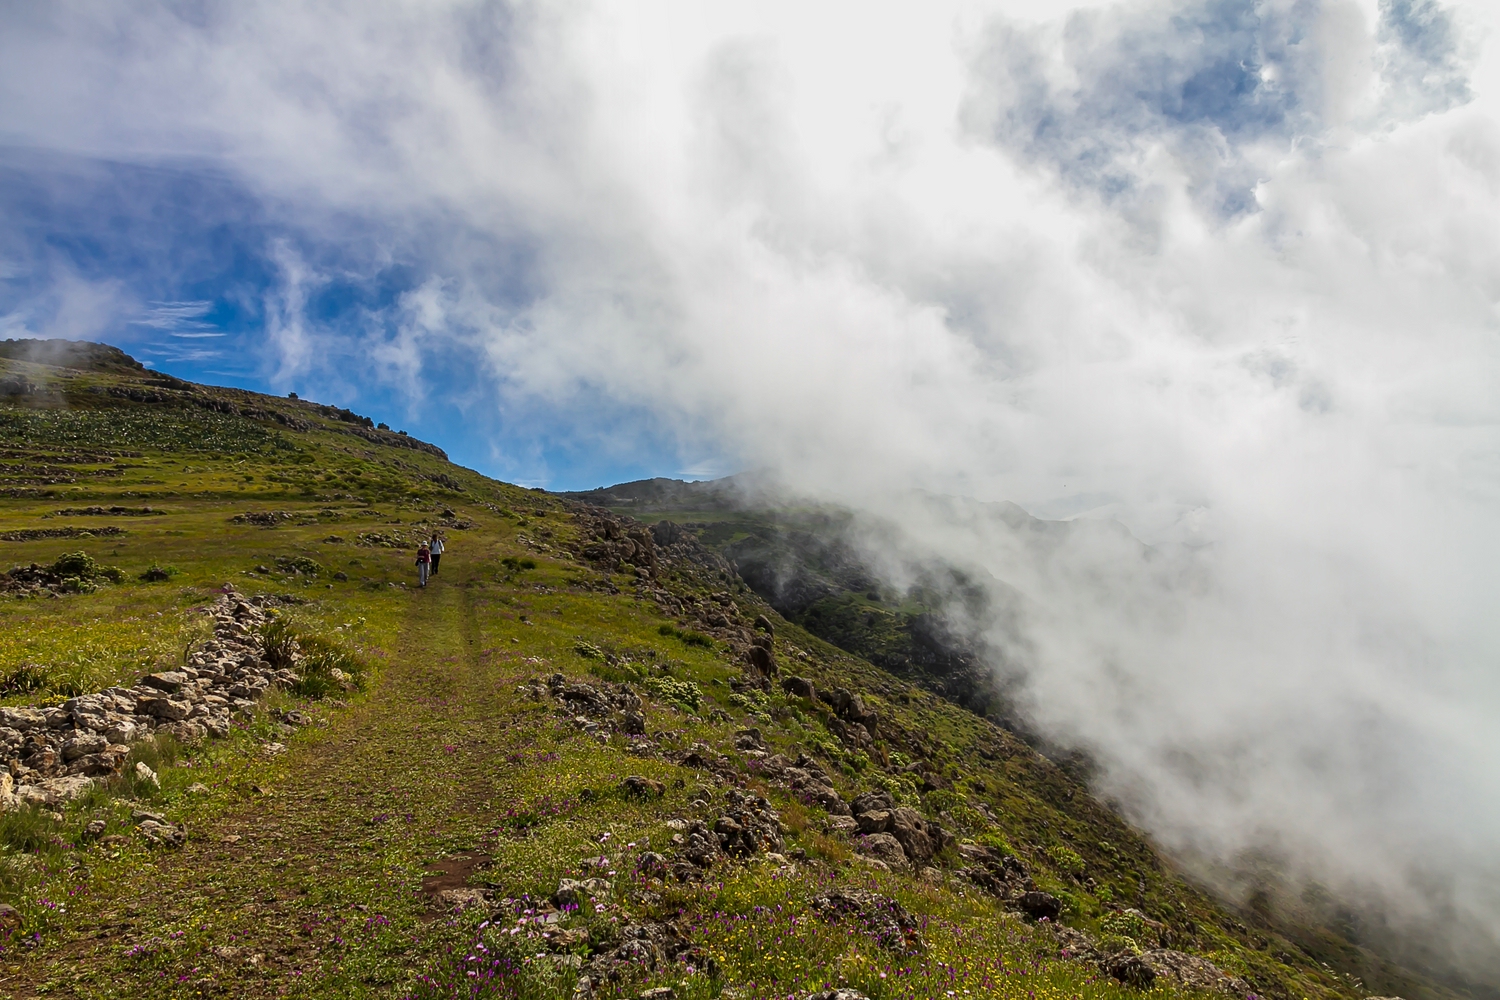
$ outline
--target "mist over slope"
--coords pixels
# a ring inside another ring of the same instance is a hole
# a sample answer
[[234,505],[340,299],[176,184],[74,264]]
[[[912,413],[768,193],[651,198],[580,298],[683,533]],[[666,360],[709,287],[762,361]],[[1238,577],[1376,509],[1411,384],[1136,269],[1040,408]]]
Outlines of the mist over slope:
[[[1001,669],[1021,672],[1035,725],[1099,759],[1101,785],[1164,841],[1217,862],[1263,852],[1431,930],[1447,961],[1491,980],[1500,921],[1500,634],[1492,599],[1500,589],[1500,359],[1495,350],[1500,262],[1500,126],[1494,4],[1402,1],[1162,0],[1058,9],[1018,2],[880,11],[650,7],[170,5],[140,2],[103,9],[68,2],[11,14],[0,40],[0,119],[12,192],[17,224],[4,234],[4,330],[81,336],[122,322],[143,343],[223,342],[283,392],[296,378],[333,400],[386,391],[416,412],[456,399],[498,472],[554,487],[569,455],[633,456],[658,468],[765,468],[799,494],[853,509],[870,564],[895,588],[929,560],[995,581],[1004,616],[975,622]],[[1033,539],[979,502],[1063,509],[1084,496],[1130,529]],[[178,196],[188,185],[139,185],[144,204],[106,198],[118,177],[157,170],[205,183],[206,203]],[[141,245],[110,236],[96,202],[131,220],[164,220]],[[224,227],[243,235],[236,267],[201,264]],[[234,302],[236,322],[213,325],[211,306]]]
[[[1144,545],[1116,521],[1040,521],[1018,507],[915,492],[892,503],[884,517],[799,496],[758,476],[701,483],[646,481],[569,495],[641,517],[683,519],[734,562],[742,576],[784,614],[820,636],[1037,740],[1060,759],[1080,750],[1095,789],[1164,840],[1173,853],[1228,897],[1291,925],[1325,926],[1423,969],[1457,971],[1472,983],[1491,980],[1494,956],[1483,850],[1444,862],[1397,832],[1423,822],[1405,777],[1420,781],[1407,754],[1445,737],[1424,725],[1420,704],[1379,703],[1365,690],[1256,671],[1189,661],[1143,664],[1131,643],[1206,641],[1184,633],[1218,600],[1211,561]],[[1316,701],[1299,705],[1286,698],[1291,689]]]

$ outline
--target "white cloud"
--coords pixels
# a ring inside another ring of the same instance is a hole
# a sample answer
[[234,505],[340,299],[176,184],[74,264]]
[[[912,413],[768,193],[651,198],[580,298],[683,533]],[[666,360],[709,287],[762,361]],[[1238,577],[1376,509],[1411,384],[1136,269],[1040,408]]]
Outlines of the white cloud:
[[[335,266],[283,246],[266,328],[284,377],[341,358],[357,373],[417,385],[432,353],[462,346],[494,372],[498,406],[522,420],[548,414],[602,446],[629,446],[618,413],[647,414],[682,436],[685,455],[715,454],[903,521],[912,547],[978,564],[1026,598],[991,638],[1026,668],[1033,709],[1052,733],[1088,743],[1107,765],[1106,780],[1163,839],[1223,856],[1274,840],[1325,878],[1371,881],[1390,894],[1438,883],[1481,932],[1500,929],[1493,844],[1500,839],[1500,635],[1491,606],[1500,586],[1500,356],[1500,132],[1490,6],[1222,1],[1084,8],[1065,18],[1055,5],[488,7],[398,4],[208,6],[198,22],[149,3],[34,8],[0,34],[0,131],[38,146],[148,159],[191,155],[233,173],[333,257],[378,259],[367,233],[408,233],[429,279],[359,330],[325,331],[308,318],[309,295]],[[1043,552],[967,507],[907,503],[910,488],[996,499],[1105,504],[1160,553],[1087,522],[1074,543]]]

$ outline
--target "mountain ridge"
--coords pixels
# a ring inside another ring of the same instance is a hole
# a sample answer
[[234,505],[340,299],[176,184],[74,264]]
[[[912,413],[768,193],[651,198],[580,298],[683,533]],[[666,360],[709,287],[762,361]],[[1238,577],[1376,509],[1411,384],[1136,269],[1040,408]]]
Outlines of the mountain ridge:
[[[0,812],[0,976],[13,996],[450,996],[568,996],[801,997],[843,987],[878,1000],[957,993],[1125,999],[1139,991],[1357,999],[1375,990],[1428,1000],[1459,995],[1333,936],[1319,953],[1197,887],[1076,779],[1008,731],[808,632],[755,593],[718,548],[735,534],[638,519],[487,478],[341,408],[189,383],[143,369],[60,367],[2,358],[0,383],[34,387],[0,396],[0,524],[7,591],[0,595],[0,710],[27,730],[0,727],[14,783],[57,793]],[[450,544],[430,587],[416,585],[413,545],[443,531]],[[227,670],[286,657],[262,687]],[[142,733],[94,730],[130,720]]]

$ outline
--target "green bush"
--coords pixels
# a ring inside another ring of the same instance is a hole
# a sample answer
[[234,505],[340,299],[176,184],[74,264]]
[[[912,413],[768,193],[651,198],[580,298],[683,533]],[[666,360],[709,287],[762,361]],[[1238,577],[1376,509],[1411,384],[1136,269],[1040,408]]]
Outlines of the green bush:
[[667,676],[655,676],[645,678],[642,683],[645,688],[663,699],[687,710],[695,712],[699,709],[703,692],[694,681],[681,680]]
[[713,640],[709,637],[693,631],[680,629],[668,624],[659,627],[658,634],[675,638],[690,646],[708,649],[713,649]]
[[138,576],[142,582],[162,582],[179,575],[181,571],[171,566],[162,566],[154,563]]
[[9,671],[0,680],[0,696],[25,693],[42,689],[47,685],[48,678],[46,668],[30,663],[23,663]]
[[300,650],[297,634],[286,620],[278,617],[272,619],[262,626],[260,630],[265,659],[276,669],[290,669],[293,665],[295,656]]
[[1141,949],[1138,943],[1131,937],[1122,935],[1106,933],[1098,939],[1097,948],[1102,954],[1111,955],[1127,952],[1131,954],[1140,954]]
[[305,556],[278,556],[275,561],[278,568],[285,572],[290,572],[312,577],[318,576],[324,569],[319,563]]
[[300,696],[317,699],[352,688],[363,688],[366,671],[363,661],[355,654],[337,643],[318,636],[301,636],[297,639],[303,654],[298,668],[300,679],[292,690]]
[[1062,845],[1054,845],[1046,849],[1046,853],[1059,870],[1072,877],[1081,877],[1086,869],[1086,865],[1082,857],[1072,850]]
[[990,848],[1008,856],[1013,856],[1017,853],[1004,837],[996,832],[987,832],[976,838],[976,842],[983,846]]
[[923,801],[924,808],[931,814],[936,814],[953,809],[964,804],[963,798],[953,791],[946,789],[937,789],[924,796]]
[[1100,923],[1101,930],[1107,935],[1114,935],[1138,941],[1146,937],[1148,929],[1143,919],[1137,914],[1124,911],[1115,911],[1105,916]]
[[97,574],[98,568],[96,561],[84,551],[78,551],[60,556],[51,566],[51,571],[61,577],[91,578]]

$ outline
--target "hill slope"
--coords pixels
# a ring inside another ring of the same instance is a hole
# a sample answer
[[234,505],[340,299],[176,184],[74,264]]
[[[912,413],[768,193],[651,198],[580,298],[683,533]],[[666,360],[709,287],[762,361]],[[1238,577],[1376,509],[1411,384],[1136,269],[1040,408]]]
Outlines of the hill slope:
[[[784,997],[844,986],[874,998],[961,995],[1128,997],[1138,991],[1329,998],[1381,993],[1443,995],[1333,938],[1363,983],[1222,907],[1177,876],[1142,838],[1016,736],[816,637],[778,614],[693,534],[487,479],[447,462],[442,452],[342,409],[190,384],[138,368],[94,347],[47,354],[10,343],[0,356],[0,566],[17,566],[0,583],[0,731],[11,773],[0,824],[0,991],[13,996],[635,996],[657,987],[681,997]],[[416,588],[411,545],[444,530],[450,546],[430,587]]]

